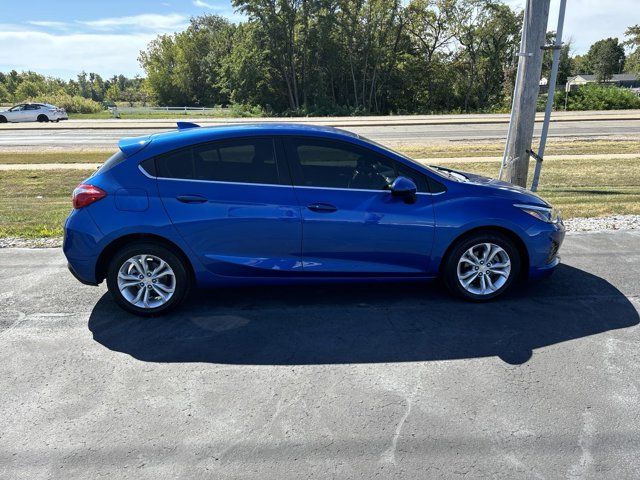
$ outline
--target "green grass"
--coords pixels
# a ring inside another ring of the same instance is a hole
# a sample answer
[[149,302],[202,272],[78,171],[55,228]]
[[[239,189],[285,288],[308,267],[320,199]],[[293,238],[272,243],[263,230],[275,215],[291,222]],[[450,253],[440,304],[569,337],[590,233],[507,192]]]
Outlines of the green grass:
[[[564,218],[601,216],[615,214],[640,214],[640,161],[633,159],[608,158],[599,160],[587,159],[565,161],[547,160],[542,171],[540,195],[562,210]],[[0,171],[0,237],[26,237],[30,238],[60,236],[62,232],[62,225],[71,208],[71,192],[78,183],[91,174],[92,170],[48,170],[44,171],[28,170]],[[448,167],[495,177],[499,168],[499,162],[481,162],[470,160],[447,164]]]
[[[398,150],[413,158],[478,157],[491,156],[502,157],[504,149],[504,143],[497,142],[485,143],[446,144],[426,146],[413,146],[409,145],[398,147]],[[600,154],[610,154],[629,153],[640,154],[640,141],[634,140],[598,140],[588,141],[584,140],[566,141],[551,140],[547,143],[545,155],[559,155]]]
[[71,192],[81,181],[91,174],[93,170],[50,170],[46,171],[0,171],[0,237],[23,237],[27,238],[52,237],[62,235],[62,223],[71,210]]
[[14,153],[8,152],[0,152],[0,164],[26,164],[71,163],[102,163],[117,150],[117,146],[111,151],[82,151],[78,152],[74,151],[64,152],[18,152]]
[[[632,159],[613,159],[599,160],[547,160],[543,166],[538,194],[560,209],[564,218],[604,216],[614,214],[640,214],[640,161]],[[446,163],[446,167],[495,177],[500,168],[500,162],[469,162]]]
[[[171,119],[216,118],[256,117],[264,116],[255,113],[241,110],[221,109],[217,109],[213,111],[186,111],[163,111],[133,112],[120,112],[120,119],[127,119],[142,120],[147,119]],[[108,111],[102,111],[97,113],[91,113],[79,114],[77,113],[69,114],[69,119],[111,119],[115,117]]]

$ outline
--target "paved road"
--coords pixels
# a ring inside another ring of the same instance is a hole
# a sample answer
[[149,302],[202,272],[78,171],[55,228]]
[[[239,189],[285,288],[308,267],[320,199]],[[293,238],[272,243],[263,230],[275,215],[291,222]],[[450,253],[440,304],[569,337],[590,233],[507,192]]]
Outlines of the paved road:
[[[394,145],[401,144],[411,144],[415,145],[428,144],[440,141],[499,140],[506,138],[508,124],[501,120],[494,123],[411,124],[400,124],[357,126],[345,125],[344,128],[383,143]],[[114,147],[119,139],[126,136],[143,135],[169,129],[166,125],[157,127],[139,128],[114,128],[112,123],[110,128],[65,128],[45,126],[38,128],[17,129],[0,127],[0,147],[18,147],[99,148]],[[550,137],[607,137],[634,136],[640,138],[640,119],[626,119],[608,120],[556,121],[552,123],[549,132]],[[535,135],[540,134],[540,122],[536,126]]]
[[184,310],[166,318],[141,320],[119,312],[102,288],[79,286],[66,271],[59,250],[0,249],[0,478],[22,479],[59,478],[271,478],[582,478],[605,479],[637,478],[640,474],[640,281],[640,233],[569,234],[564,250],[564,264],[550,280],[528,285],[502,301],[479,306],[451,300],[436,285],[394,285],[233,290],[198,294]]

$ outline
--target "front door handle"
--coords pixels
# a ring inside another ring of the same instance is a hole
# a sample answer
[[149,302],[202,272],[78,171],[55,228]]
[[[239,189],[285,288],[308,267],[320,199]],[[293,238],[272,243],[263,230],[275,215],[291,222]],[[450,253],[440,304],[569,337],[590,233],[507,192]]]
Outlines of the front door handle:
[[193,204],[194,203],[203,203],[207,202],[207,198],[203,196],[199,195],[180,195],[176,197],[177,200],[183,203]]
[[330,204],[324,203],[315,203],[307,205],[307,208],[312,211],[324,213],[328,213],[337,211],[337,207],[334,206]]

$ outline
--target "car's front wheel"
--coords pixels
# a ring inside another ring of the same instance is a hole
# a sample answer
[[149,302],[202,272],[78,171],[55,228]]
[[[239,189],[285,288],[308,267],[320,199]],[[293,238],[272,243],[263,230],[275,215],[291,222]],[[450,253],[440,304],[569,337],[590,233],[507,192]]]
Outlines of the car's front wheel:
[[496,232],[478,232],[460,240],[454,246],[447,258],[444,266],[443,275],[444,282],[453,293],[467,300],[474,301],[486,301],[501,295],[512,285],[519,275],[521,262],[520,255],[513,241],[503,234]]
[[109,290],[120,307],[129,312],[143,316],[151,316],[165,313],[179,305],[186,296],[190,287],[190,277],[184,261],[170,249],[163,246],[151,243],[137,243],[126,247],[117,252],[110,263],[107,274],[107,284]]
[[5,116],[1,115],[0,116],[0,123],[7,123],[7,118]]

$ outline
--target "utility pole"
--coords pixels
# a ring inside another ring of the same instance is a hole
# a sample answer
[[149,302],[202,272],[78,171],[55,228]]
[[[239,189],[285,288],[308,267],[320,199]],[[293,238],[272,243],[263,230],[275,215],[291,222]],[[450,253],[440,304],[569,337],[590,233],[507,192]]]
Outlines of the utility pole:
[[546,30],[549,12],[550,0],[527,0],[523,22],[522,40],[514,91],[510,125],[500,175],[504,172],[506,176],[506,180],[522,187],[526,187],[531,146],[533,134],[537,101],[542,65],[543,51],[546,41]]
[[566,6],[566,0],[560,0],[559,15],[554,44],[550,47],[553,51],[552,65],[548,85],[548,91],[547,102],[545,112],[536,159],[536,164],[531,189],[533,192],[537,191],[543,159],[544,157],[551,113],[553,108],[555,90],[560,57],[562,46],[562,40],[563,28]]

